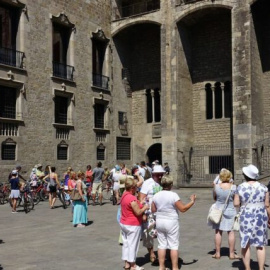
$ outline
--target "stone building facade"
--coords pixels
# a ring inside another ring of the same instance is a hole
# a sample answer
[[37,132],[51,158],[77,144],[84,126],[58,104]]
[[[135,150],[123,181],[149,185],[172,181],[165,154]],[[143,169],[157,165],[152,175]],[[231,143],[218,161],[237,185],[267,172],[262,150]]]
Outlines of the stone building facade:
[[130,166],[142,160],[150,162],[156,159],[170,164],[176,185],[209,185],[222,166],[232,170],[237,181],[242,181],[241,167],[250,163],[257,164],[264,175],[270,171],[269,158],[270,101],[268,93],[269,86],[270,40],[270,5],[267,0],[119,0],[91,1],[87,0],[63,1],[0,0],[0,8],[2,40],[0,51],[0,134],[1,151],[0,172],[4,176],[16,164],[21,164],[26,175],[35,163],[55,164],[59,172],[63,172],[70,164],[75,170],[84,169],[87,164],[95,164],[98,159],[108,166],[123,162]]

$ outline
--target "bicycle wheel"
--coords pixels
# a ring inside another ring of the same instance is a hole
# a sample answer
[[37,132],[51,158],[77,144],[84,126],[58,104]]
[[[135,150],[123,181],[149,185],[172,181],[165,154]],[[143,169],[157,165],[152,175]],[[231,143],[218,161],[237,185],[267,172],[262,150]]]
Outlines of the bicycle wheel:
[[63,192],[61,191],[58,192],[58,197],[63,206],[64,209],[68,208],[67,207],[65,200],[65,196]]
[[5,202],[5,196],[3,192],[1,190],[0,195],[0,204],[4,204]]
[[35,206],[34,201],[31,195],[29,193],[28,195],[28,199],[31,210],[35,209],[34,208],[34,204]]
[[112,198],[112,204],[115,205],[117,204],[117,200],[115,195],[113,193]]
[[40,202],[40,194],[35,192],[33,193],[32,194],[32,198],[35,206],[36,205]]
[[106,188],[106,187],[102,189],[102,193],[104,201],[105,200],[109,200],[111,195],[111,188]]
[[70,195],[68,193],[64,192],[65,202],[66,206],[69,206],[71,203],[70,199]]
[[24,210],[26,214],[30,212],[31,208],[30,207],[30,199],[27,194],[26,197],[24,194],[24,205],[23,203],[24,207]]
[[49,193],[43,189],[39,192],[41,200],[43,201],[47,201],[49,198]]

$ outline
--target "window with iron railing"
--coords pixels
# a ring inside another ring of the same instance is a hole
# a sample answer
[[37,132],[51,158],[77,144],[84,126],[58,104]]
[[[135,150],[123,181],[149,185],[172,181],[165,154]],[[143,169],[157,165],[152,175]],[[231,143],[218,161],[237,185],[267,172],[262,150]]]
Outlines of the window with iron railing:
[[95,112],[95,128],[99,128],[104,129],[105,123],[105,105],[96,103],[94,108]]
[[69,27],[64,26],[59,24],[60,23],[53,23],[53,76],[73,81],[74,70],[75,70],[73,66],[67,64],[68,62],[68,52],[70,40],[72,29]]
[[68,146],[66,145],[61,145],[61,144],[57,146],[57,159],[60,160],[67,160],[68,158]]
[[16,89],[2,86],[0,86],[0,117],[5,118],[16,119],[16,101],[17,97]]
[[117,143],[116,141],[117,147],[117,160],[130,160],[131,158],[131,150],[130,148],[131,144],[131,140],[132,139],[128,138],[117,137]]
[[226,156],[209,156],[209,173],[212,174],[219,174],[221,169],[224,168],[228,169],[228,170],[232,171],[232,156],[228,155],[224,155]]
[[66,97],[59,96],[55,96],[55,123],[62,124],[67,124],[68,106],[68,98]]
[[93,86],[94,86],[106,89],[108,90],[109,88],[109,77],[99,74],[97,74],[93,73]]
[[105,160],[105,149],[101,149],[97,148],[97,160]]
[[94,33],[92,39],[92,66],[93,86],[100,87],[100,88],[109,89],[109,77],[104,75],[106,68],[106,63],[105,58],[107,46],[109,39],[106,38],[104,33],[101,29],[98,33]]
[[23,68],[23,63],[24,53],[17,50],[17,38],[19,25],[20,13],[20,9],[16,7],[12,7],[7,5],[3,5],[2,6],[0,2],[0,63],[6,65],[12,66],[20,68]]
[[9,145],[7,144],[2,143],[1,152],[1,156],[2,160],[16,160],[16,144]]

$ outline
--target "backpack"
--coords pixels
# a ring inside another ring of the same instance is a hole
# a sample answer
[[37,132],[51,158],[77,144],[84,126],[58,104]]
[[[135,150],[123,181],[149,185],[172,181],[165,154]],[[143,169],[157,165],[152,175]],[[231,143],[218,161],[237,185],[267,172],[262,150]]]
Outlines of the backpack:
[[151,178],[151,174],[149,170],[147,170],[149,169],[144,167],[145,173],[144,180],[148,180],[147,179]]

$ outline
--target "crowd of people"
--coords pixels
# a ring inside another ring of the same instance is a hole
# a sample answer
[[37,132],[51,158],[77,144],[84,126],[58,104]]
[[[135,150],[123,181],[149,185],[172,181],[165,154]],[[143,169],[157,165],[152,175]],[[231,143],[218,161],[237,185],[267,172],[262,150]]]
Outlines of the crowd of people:
[[[165,263],[166,250],[170,250],[172,270],[178,270],[179,228],[179,212],[186,212],[195,204],[196,195],[192,194],[188,203],[184,204],[178,194],[172,191],[173,181],[168,164],[161,166],[157,160],[151,166],[143,161],[136,164],[130,169],[123,164],[117,164],[111,170],[102,168],[102,163],[98,162],[94,170],[89,164],[84,172],[74,172],[70,166],[63,176],[65,189],[70,192],[76,189],[80,196],[79,200],[74,199],[72,203],[73,225],[77,227],[84,227],[88,222],[87,214],[88,206],[86,192],[87,186],[92,186],[93,205],[95,206],[95,197],[98,193],[98,203],[102,206],[102,185],[105,181],[113,184],[113,190],[119,206],[118,219],[120,226],[120,237],[119,241],[122,245],[122,259],[124,263],[124,269],[139,270],[145,269],[135,263],[141,239],[149,254],[149,258],[152,263],[159,262],[159,270],[167,270]],[[244,182],[236,187],[231,172],[225,168],[221,169],[220,173],[213,182],[213,198],[215,202],[215,207],[222,210],[222,216],[219,222],[213,222],[208,218],[208,223],[215,231],[215,252],[212,259],[221,259],[221,245],[223,232],[228,232],[229,260],[236,260],[242,259],[246,270],[250,270],[251,245],[256,248],[259,270],[263,270],[265,262],[265,247],[268,243],[267,230],[270,223],[269,193],[268,188],[257,180],[259,171],[253,164],[242,168]],[[43,173],[41,164],[37,164],[31,173],[30,178],[33,183],[39,179],[49,182],[49,189],[50,195],[49,206],[53,210],[56,197],[56,188],[61,185],[55,167],[48,166],[49,173]],[[19,165],[9,176],[11,185],[12,212],[16,212],[16,200],[19,195],[20,184],[19,178],[23,179],[19,173],[21,169]],[[235,242],[236,236],[233,227],[238,212],[240,225],[241,258],[235,251]],[[157,239],[158,245],[157,258],[154,248],[154,240]]]

